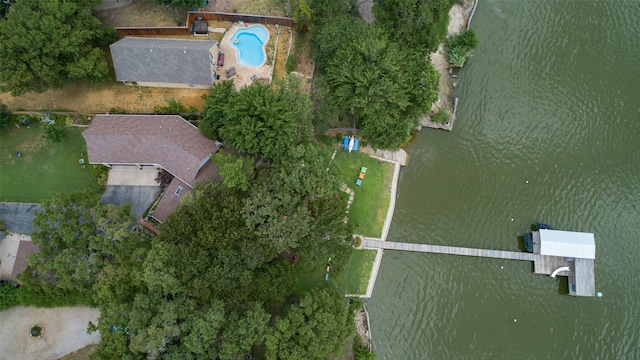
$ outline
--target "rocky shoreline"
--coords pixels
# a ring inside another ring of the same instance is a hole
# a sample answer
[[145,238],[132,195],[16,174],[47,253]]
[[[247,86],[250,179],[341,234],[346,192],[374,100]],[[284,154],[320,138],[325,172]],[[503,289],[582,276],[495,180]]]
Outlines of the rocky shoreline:
[[[457,84],[457,75],[455,70],[450,67],[446,56],[444,52],[444,43],[441,43],[436,52],[430,54],[430,58],[433,65],[440,74],[439,94],[438,101],[432,105],[431,113],[420,119],[420,126],[451,131],[455,120],[455,113],[457,101],[454,95],[455,88]],[[450,9],[449,14],[449,23],[447,32],[447,36],[460,32],[468,27],[469,22],[478,0],[461,0]],[[445,108],[449,116],[449,122],[444,124],[431,121],[431,115],[437,113],[441,108]]]

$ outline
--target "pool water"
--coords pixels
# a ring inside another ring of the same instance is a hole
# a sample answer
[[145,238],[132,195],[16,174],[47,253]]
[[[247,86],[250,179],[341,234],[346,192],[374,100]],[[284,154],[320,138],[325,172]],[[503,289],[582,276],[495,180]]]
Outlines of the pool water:
[[238,57],[238,62],[240,65],[257,67],[263,65],[266,59],[266,55],[264,45],[267,41],[269,37],[267,29],[262,26],[257,25],[247,28],[237,30],[230,42],[236,50]]

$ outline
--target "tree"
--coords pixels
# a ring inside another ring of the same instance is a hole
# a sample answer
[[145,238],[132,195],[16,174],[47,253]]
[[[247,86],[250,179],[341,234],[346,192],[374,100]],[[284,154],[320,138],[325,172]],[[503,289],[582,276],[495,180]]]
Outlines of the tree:
[[313,28],[310,34],[311,51],[318,70],[324,72],[329,62],[340,48],[349,47],[363,39],[369,26],[359,18],[353,16],[344,15],[334,17],[321,27]]
[[99,20],[91,15],[91,11],[101,1],[97,0],[89,0],[81,2],[64,0],[21,0],[14,3],[5,21],[0,21],[0,80],[5,82],[4,90],[8,90],[15,96],[32,91],[41,92],[53,87],[65,86],[70,80],[83,79],[98,81],[107,77],[109,72],[104,51],[98,46],[108,44],[117,38],[113,28],[102,25]]
[[223,151],[220,151],[212,155],[212,159],[218,167],[218,171],[221,176],[224,185],[231,188],[236,187],[244,191],[248,190],[250,183],[250,176],[254,173],[253,160],[251,157],[234,156]]
[[477,38],[473,29],[465,30],[458,34],[454,34],[448,37],[445,43],[444,49],[448,57],[451,66],[456,67],[462,67],[468,57],[472,56],[475,48],[478,42]]
[[227,82],[214,85],[211,90],[202,115],[202,124],[203,134],[209,138],[218,137],[240,151],[252,154],[261,154],[268,159],[276,159],[285,157],[291,147],[301,143],[309,142],[312,129],[311,122],[311,104],[306,94],[300,90],[298,82],[293,75],[283,84],[275,89],[258,83],[250,87],[243,87],[237,94],[233,94],[232,85]]
[[54,194],[42,204],[42,211],[35,216],[34,221],[35,230],[32,235],[33,242],[39,246],[38,252],[29,255],[27,268],[21,280],[45,286],[50,285],[69,291],[88,292],[96,281],[96,277],[104,265],[134,249],[140,238],[130,230],[135,222],[128,206],[118,207],[101,203],[97,194],[90,190],[83,190],[67,194]]
[[360,128],[363,136],[367,138],[374,147],[385,148],[397,148],[409,140],[411,131],[417,126],[417,116],[426,112],[437,97],[438,74],[424,57],[420,57],[417,52],[402,51],[394,42],[388,40],[383,32],[374,27],[368,27],[363,38],[359,41],[338,49],[329,61],[326,73],[321,80],[323,87],[322,98],[340,109],[342,113],[352,119],[354,126]]
[[4,133],[7,128],[13,123],[11,117],[11,112],[10,112],[5,104],[0,103],[0,135]]
[[290,6],[292,10],[293,14],[293,18],[297,26],[301,29],[306,28],[312,19],[311,10],[308,5],[306,0],[291,0]]
[[275,326],[272,332],[267,335],[265,343],[266,347],[265,354],[266,359],[288,359],[292,360],[313,359],[327,359],[337,354],[347,337],[355,331],[355,326],[353,322],[354,316],[345,305],[344,298],[333,290],[327,287],[311,291],[303,296],[298,304],[291,306],[284,316],[276,319]]
[[404,49],[413,49],[421,51],[424,55],[433,51],[437,48],[441,38],[446,34],[441,34],[438,25],[447,15],[448,11],[455,2],[455,0],[381,0],[376,2],[373,8],[376,21],[390,35],[393,40],[398,42],[400,47]]

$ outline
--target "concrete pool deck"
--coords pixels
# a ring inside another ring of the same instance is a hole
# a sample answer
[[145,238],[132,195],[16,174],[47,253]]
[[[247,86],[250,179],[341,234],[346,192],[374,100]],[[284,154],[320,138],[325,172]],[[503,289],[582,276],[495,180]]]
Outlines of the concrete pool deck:
[[[269,30],[266,26],[258,24],[254,24],[234,23],[231,27],[225,34],[221,40],[219,46],[225,55],[224,67],[218,67],[217,73],[220,75],[220,80],[233,80],[237,89],[250,85],[254,82],[250,78],[254,75],[260,80],[265,80],[269,84],[273,71],[272,59],[265,53],[266,59],[264,65],[256,67],[240,65],[238,62],[238,54],[236,49],[230,42],[235,35],[237,30],[241,29],[245,29],[256,25],[264,27],[270,35],[264,50],[266,50],[270,42],[278,41],[274,38]],[[235,74],[227,78],[224,71],[232,67],[235,67]]]

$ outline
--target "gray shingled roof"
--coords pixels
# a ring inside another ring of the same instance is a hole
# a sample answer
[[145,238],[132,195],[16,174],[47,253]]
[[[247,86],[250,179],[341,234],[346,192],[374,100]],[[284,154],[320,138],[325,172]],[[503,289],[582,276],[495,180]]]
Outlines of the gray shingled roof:
[[206,159],[218,148],[215,142],[208,139],[201,134],[197,128],[177,115],[96,115],[91,124],[82,134],[86,141],[89,162],[93,164],[125,164],[158,165],[193,188],[201,163]]
[[211,85],[213,81],[209,53],[210,49],[218,43],[214,41],[199,40],[162,39],[126,37],[110,45],[117,81],[138,82],[159,82],[185,84]]

